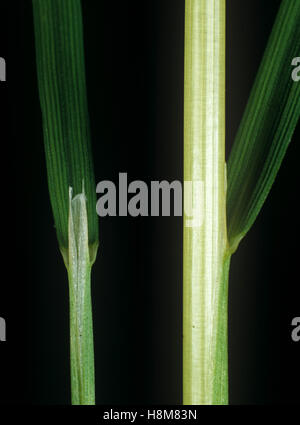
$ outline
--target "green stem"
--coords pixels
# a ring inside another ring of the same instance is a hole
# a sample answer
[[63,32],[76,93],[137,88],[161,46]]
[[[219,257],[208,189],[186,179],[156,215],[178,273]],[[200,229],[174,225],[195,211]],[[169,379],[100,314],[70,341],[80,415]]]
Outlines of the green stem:
[[71,364],[71,382],[72,404],[95,404],[94,360],[93,333],[91,296],[91,269],[92,265],[89,252],[86,201],[84,192],[77,195],[72,199],[72,191],[70,188],[69,229],[69,246],[67,256],[65,260],[68,271],[69,285],[70,309],[70,342]]
[[216,298],[216,304],[214,307],[217,312],[214,324],[213,322],[215,347],[214,358],[213,384],[213,397],[212,404],[228,404],[228,285],[230,261],[231,257],[230,255],[226,255],[223,262],[221,279]]
[[71,384],[72,404],[95,405],[94,376],[94,359],[93,336],[92,317],[91,294],[91,284],[90,280],[91,268],[87,267],[83,273],[81,281],[74,281],[69,273],[70,321],[70,344],[71,366]]
[[203,196],[194,209],[194,213],[203,218],[202,224],[191,227],[184,227],[183,275],[183,404],[228,404],[227,353],[227,303],[228,293],[227,289],[229,258],[227,252],[226,211],[225,123],[225,0],[186,0],[185,42],[184,117],[184,180],[203,183]]

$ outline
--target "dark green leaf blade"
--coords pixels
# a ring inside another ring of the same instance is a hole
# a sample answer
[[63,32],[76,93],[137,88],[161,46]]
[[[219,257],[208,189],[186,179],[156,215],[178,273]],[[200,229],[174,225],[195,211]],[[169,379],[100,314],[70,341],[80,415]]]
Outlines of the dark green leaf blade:
[[291,76],[293,69],[291,64],[294,57],[300,56],[300,0],[283,0],[281,5],[258,72],[252,91],[236,136],[233,148],[229,158],[228,167],[227,216],[229,245],[231,252],[235,251],[240,241],[252,226],[272,186],[300,116],[300,83],[294,81]]
[[72,187],[74,196],[82,191],[83,182],[87,201],[88,227],[90,248],[98,245],[98,227],[97,216],[95,211],[96,197],[91,148],[89,122],[86,91],[82,21],[80,0],[33,0],[33,7],[35,34],[37,68],[39,92],[43,121],[44,140],[50,197],[59,244],[62,250],[68,249],[68,241],[69,187]]

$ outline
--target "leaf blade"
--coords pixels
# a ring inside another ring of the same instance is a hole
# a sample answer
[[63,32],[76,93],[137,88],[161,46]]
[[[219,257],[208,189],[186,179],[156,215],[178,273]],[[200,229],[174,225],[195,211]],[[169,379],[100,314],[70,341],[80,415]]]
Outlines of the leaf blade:
[[[43,120],[44,141],[47,169],[49,191],[59,245],[62,251],[68,249],[68,224],[69,186],[73,188],[75,195],[81,192],[83,180],[87,199],[87,206],[89,237],[89,244],[95,252],[98,244],[98,227],[97,216],[95,212],[96,198],[91,146],[85,76],[82,18],[80,0],[33,0],[33,11],[35,32],[36,54],[39,94]],[[96,256],[93,251],[91,257]]]
[[227,219],[228,225],[228,237],[230,249],[234,253],[240,241],[250,229],[261,209],[275,179],[287,149],[300,116],[300,85],[293,81],[291,77],[292,69],[291,62],[294,57],[299,55],[300,47],[300,1],[283,0],[276,19],[255,81],[240,125],[228,163]]

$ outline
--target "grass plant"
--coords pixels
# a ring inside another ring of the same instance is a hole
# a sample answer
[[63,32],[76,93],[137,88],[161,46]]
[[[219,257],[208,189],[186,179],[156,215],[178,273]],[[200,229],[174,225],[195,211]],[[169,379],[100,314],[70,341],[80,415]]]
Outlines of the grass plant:
[[98,246],[98,223],[95,211],[96,197],[90,136],[86,89],[81,5],[80,0],[33,0],[33,5],[38,83],[43,123],[44,141],[49,191],[58,242],[68,274],[70,306],[70,347],[71,369],[71,392],[72,404],[95,404],[94,360],[91,296],[91,267],[95,260]]
[[[228,404],[228,353],[227,330],[228,304],[228,278],[231,256],[253,224],[272,186],[300,116],[300,85],[291,78],[291,63],[300,53],[300,0],[282,0],[281,5],[260,66],[227,165],[225,161],[225,34],[226,0],[185,0],[184,123],[184,181],[203,181],[203,198],[198,211],[204,222],[199,226],[184,227],[183,266],[183,404]],[[44,141],[50,197],[59,246],[68,274],[70,302],[71,391],[73,404],[95,404],[93,333],[91,302],[91,269],[96,257],[98,242],[98,225],[95,211],[96,197],[91,148],[85,77],[82,19],[80,0],[33,0],[38,85],[43,122]]]

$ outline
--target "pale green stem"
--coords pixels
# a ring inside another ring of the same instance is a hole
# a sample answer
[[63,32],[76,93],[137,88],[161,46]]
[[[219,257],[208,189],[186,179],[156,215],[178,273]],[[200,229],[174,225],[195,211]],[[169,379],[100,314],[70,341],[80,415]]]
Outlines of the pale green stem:
[[183,404],[226,404],[228,400],[227,355],[227,285],[229,262],[227,251],[226,218],[226,177],[225,154],[225,0],[186,0],[185,19],[185,66],[184,89],[184,181],[203,182],[203,195],[198,206],[198,216],[203,217],[202,224],[191,227],[184,227],[184,249],[183,253],[184,281],[183,294],[184,298],[183,311]]
[[70,345],[71,367],[71,384],[72,404],[95,404],[94,360],[93,333],[92,315],[91,294],[91,268],[92,264],[90,260],[88,241],[88,233],[86,205],[86,199],[84,193],[78,194],[72,200],[72,192],[70,188],[69,229],[69,244],[67,257],[64,256],[68,271],[69,285],[70,313]]

